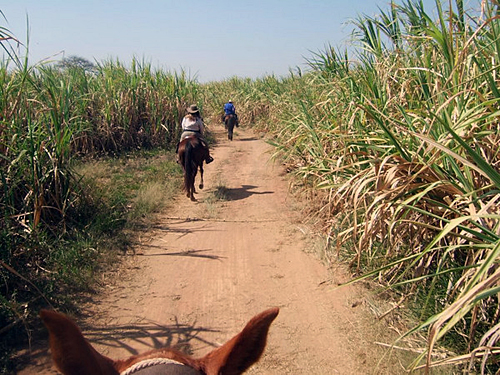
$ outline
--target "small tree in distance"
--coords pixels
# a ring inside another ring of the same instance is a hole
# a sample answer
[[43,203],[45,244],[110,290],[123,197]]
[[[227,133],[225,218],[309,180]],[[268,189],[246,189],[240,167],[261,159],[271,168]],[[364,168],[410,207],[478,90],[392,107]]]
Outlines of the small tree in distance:
[[73,55],[68,57],[63,57],[63,59],[57,63],[56,62],[56,67],[62,69],[79,68],[83,69],[87,72],[96,73],[97,69],[97,65],[82,57]]

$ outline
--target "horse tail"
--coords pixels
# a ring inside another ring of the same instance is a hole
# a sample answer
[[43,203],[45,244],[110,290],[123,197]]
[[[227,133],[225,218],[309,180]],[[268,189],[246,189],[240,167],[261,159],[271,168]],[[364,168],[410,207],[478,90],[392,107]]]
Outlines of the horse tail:
[[194,181],[196,170],[196,166],[194,158],[194,147],[191,141],[187,141],[185,146],[184,155],[184,171],[185,169],[184,178],[184,187],[187,192],[190,192],[190,188],[194,185]]
[[232,141],[233,137],[233,133],[234,127],[237,121],[235,115],[230,115],[227,121],[226,126],[226,127],[228,131],[228,139]]

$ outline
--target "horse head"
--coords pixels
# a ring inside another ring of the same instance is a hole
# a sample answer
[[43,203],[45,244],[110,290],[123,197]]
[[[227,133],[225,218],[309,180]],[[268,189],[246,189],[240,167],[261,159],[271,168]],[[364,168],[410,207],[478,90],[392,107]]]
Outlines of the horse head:
[[58,312],[47,310],[41,310],[40,316],[49,333],[49,339],[53,362],[59,371],[65,375],[154,375],[234,375],[241,374],[258,361],[264,351],[270,326],[279,312],[279,308],[271,308],[253,317],[246,325],[243,330],[223,345],[200,358],[196,359],[170,348],[157,349],[122,360],[114,360],[99,353],[84,337],[78,326],[66,316]]

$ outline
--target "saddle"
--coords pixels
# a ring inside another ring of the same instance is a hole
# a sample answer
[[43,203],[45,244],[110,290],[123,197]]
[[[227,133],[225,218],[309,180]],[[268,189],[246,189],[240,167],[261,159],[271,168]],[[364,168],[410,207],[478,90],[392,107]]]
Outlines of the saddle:
[[193,134],[185,135],[186,136],[182,137],[181,141],[182,141],[189,138],[194,137],[201,139],[201,136],[198,134],[197,133]]
[[187,135],[183,137],[181,141],[190,138],[197,138],[200,142],[202,146],[206,149],[210,148],[209,147],[207,142],[201,135],[201,134],[195,132],[194,134]]
[[232,117],[236,118],[237,123],[238,121],[238,116],[234,113],[230,113],[232,114],[224,114],[222,118],[223,122],[225,123],[230,119],[228,118]]

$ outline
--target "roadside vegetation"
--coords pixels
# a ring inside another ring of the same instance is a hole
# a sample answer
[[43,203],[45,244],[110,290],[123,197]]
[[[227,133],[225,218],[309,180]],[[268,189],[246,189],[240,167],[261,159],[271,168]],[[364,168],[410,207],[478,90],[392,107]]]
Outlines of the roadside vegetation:
[[151,214],[165,207],[180,187],[181,172],[169,149],[180,134],[179,123],[187,106],[197,97],[197,85],[182,74],[155,72],[147,65],[134,61],[128,70],[118,62],[109,61],[88,69],[77,64],[62,66],[43,64],[32,66],[17,56],[10,44],[18,41],[4,29],[0,29],[3,48],[10,56],[0,68],[0,137],[0,206],[2,217],[0,224],[0,331],[1,373],[14,370],[8,356],[18,343],[31,339],[32,325],[41,306],[51,306],[67,310],[76,310],[81,297],[98,290],[100,275],[116,262],[116,257],[128,250],[136,232],[149,224]]
[[309,57],[307,71],[294,70],[286,77],[269,76],[254,80],[234,78],[202,85],[182,74],[154,71],[149,65],[134,61],[128,69],[118,62],[105,62],[90,71],[80,66],[30,66],[8,49],[9,31],[1,28],[3,46],[12,56],[0,69],[1,206],[0,263],[1,287],[0,329],[3,345],[28,327],[40,304],[71,308],[71,296],[89,288],[110,253],[127,249],[127,233],[151,212],[163,208],[158,196],[168,181],[178,180],[180,170],[165,153],[178,138],[180,121],[188,104],[198,103],[209,124],[218,122],[223,103],[230,97],[236,103],[241,123],[263,132],[295,178],[294,187],[308,202],[308,216],[321,221],[329,258],[347,262],[356,280],[368,279],[380,285],[380,291],[394,299],[396,308],[387,315],[408,311],[418,323],[401,336],[400,347],[415,332],[427,334],[427,344],[410,369],[455,364],[458,372],[497,373],[500,329],[499,286],[500,221],[499,114],[500,19],[496,0],[465,4],[457,0],[427,10],[419,0],[396,3],[376,17],[362,15],[353,20],[353,49],[329,46]]

